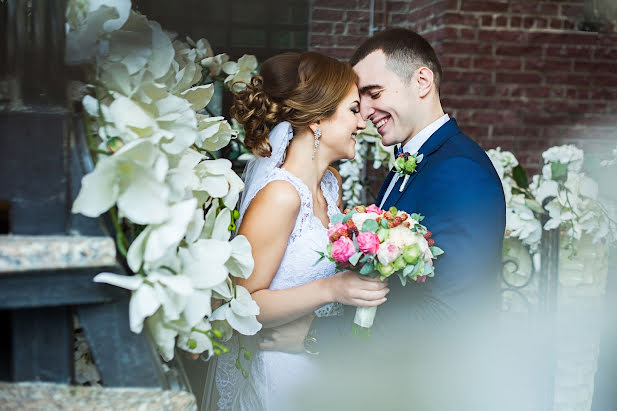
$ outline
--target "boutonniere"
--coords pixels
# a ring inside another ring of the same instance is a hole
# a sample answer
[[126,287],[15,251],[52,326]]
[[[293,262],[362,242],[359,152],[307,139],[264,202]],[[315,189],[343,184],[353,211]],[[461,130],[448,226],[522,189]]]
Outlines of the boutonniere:
[[399,190],[401,192],[403,191],[406,184],[408,180],[412,173],[416,171],[417,164],[421,162],[423,158],[423,154],[419,154],[416,152],[415,154],[405,153],[407,152],[398,154],[394,164],[395,170],[399,177],[404,176],[404,179]]

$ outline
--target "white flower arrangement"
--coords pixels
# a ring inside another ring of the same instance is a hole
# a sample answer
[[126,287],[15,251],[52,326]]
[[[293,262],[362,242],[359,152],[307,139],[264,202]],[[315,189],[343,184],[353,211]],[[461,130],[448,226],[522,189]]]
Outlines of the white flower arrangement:
[[[226,83],[244,79],[257,66],[254,56],[244,56],[238,63],[230,62],[225,55],[214,56],[206,39],[182,41],[161,29],[160,25],[133,11],[129,0],[70,0],[67,9],[67,62],[92,64],[91,94],[83,98],[90,147],[97,153],[95,169],[83,178],[81,189],[73,205],[73,212],[96,218],[109,210],[117,232],[118,247],[135,275],[128,276],[111,273],[99,273],[94,280],[132,290],[129,308],[130,327],[133,332],[140,333],[145,323],[163,358],[173,359],[175,346],[193,353],[219,354],[227,349],[220,343],[220,337],[231,328],[244,335],[254,335],[261,327],[256,319],[259,309],[246,290],[236,285],[235,278],[248,278],[254,267],[250,243],[241,235],[229,240],[237,213],[234,209],[244,185],[232,169],[230,160],[215,158],[213,153],[227,145],[232,137],[232,129],[224,118],[205,115],[204,109],[213,95],[215,85],[203,83],[220,75],[221,67],[228,75]],[[131,225],[136,232],[129,241],[123,229]],[[222,300],[221,305],[213,311],[210,298]]]
[[542,235],[542,228],[541,223],[532,209],[538,209],[537,205],[533,204],[533,200],[527,189],[527,178],[514,155],[511,152],[503,151],[499,148],[487,150],[487,155],[493,164],[502,182],[506,204],[506,223],[505,238],[517,238],[533,252],[537,251]]
[[590,235],[594,243],[604,240],[612,241],[615,235],[610,226],[610,219],[598,200],[598,184],[583,172],[584,152],[572,145],[564,145],[550,148],[543,153],[544,164],[541,175],[533,176],[530,188],[537,201],[542,204],[549,215],[549,219],[544,226],[545,230],[559,229],[567,241],[567,247],[571,249],[571,256],[575,256],[574,242],[580,240],[583,234]]

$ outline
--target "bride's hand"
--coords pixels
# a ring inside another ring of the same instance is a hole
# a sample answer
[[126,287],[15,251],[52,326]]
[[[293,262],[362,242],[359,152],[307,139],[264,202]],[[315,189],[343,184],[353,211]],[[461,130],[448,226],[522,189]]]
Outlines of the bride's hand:
[[330,287],[334,301],[347,305],[360,306],[377,306],[383,304],[386,300],[386,294],[390,291],[387,287],[387,281],[383,281],[377,278],[374,279],[369,277],[360,275],[352,271],[344,271],[330,278]]

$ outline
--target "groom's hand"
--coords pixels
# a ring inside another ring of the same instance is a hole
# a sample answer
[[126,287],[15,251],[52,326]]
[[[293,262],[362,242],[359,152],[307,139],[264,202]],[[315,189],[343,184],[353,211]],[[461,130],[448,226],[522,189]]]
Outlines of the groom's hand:
[[309,330],[315,314],[310,314],[286,324],[260,331],[258,336],[260,349],[268,351],[280,351],[294,353],[304,352],[304,340]]

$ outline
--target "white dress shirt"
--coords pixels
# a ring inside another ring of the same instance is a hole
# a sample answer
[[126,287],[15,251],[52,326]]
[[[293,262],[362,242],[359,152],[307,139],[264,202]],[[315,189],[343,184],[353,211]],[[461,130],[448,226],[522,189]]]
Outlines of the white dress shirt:
[[[423,129],[408,142],[403,146],[403,152],[407,152],[413,154],[419,151],[419,150],[430,137],[442,126],[449,120],[449,114],[444,114],[444,115]],[[399,178],[399,174],[397,172],[393,177],[383,197],[379,206],[381,209]]]

